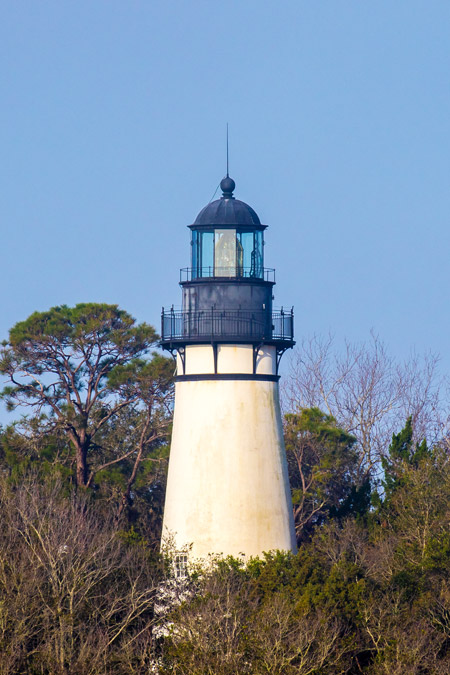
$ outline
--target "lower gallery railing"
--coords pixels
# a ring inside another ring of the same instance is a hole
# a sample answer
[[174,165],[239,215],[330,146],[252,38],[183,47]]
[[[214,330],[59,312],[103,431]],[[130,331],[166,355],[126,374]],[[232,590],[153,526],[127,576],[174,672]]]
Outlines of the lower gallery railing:
[[269,315],[264,311],[258,312],[243,310],[218,310],[214,309],[191,312],[171,310],[167,311],[163,309],[162,316],[162,342],[171,341],[213,339],[238,339],[282,341],[293,341],[293,310],[280,310]]

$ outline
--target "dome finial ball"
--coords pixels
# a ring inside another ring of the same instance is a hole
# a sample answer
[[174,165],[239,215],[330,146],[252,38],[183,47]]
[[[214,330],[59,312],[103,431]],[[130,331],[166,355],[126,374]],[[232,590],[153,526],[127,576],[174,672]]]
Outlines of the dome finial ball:
[[231,198],[234,190],[235,188],[235,181],[227,175],[227,176],[223,178],[220,184],[220,187],[223,193],[223,197],[227,198]]

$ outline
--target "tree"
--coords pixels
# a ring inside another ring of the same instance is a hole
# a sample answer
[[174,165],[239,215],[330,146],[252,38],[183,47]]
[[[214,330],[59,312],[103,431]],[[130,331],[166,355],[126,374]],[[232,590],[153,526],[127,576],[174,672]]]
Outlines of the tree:
[[0,675],[11,675],[18,673],[53,673],[57,675],[70,675],[118,673],[148,673],[153,659],[152,628],[155,620],[153,609],[155,597],[162,577],[162,565],[148,549],[146,542],[118,532],[112,518],[100,517],[90,496],[72,492],[66,495],[60,482],[51,480],[42,485],[42,479],[31,475],[19,486],[10,487],[0,476],[0,506],[2,514],[0,525]]
[[413,440],[413,430],[412,417],[409,416],[404,427],[398,434],[393,434],[391,443],[388,450],[388,454],[382,458],[382,466],[385,476],[383,484],[385,501],[389,499],[402,482],[402,475],[408,467],[417,468],[420,462],[431,455],[425,438],[420,443]]
[[369,506],[370,492],[370,482],[366,479],[360,483],[358,479],[358,456],[354,449],[356,439],[338,426],[335,419],[316,408],[304,408],[295,413],[287,414],[285,428],[286,446],[294,506],[294,518],[299,542],[309,537],[316,526],[322,524],[327,517],[340,517],[365,512]]
[[145,354],[158,338],[154,328],[146,324],[139,324],[126,312],[113,305],[90,303],[81,303],[72,308],[65,306],[54,307],[46,312],[35,312],[26,320],[18,323],[10,330],[9,341],[4,343],[0,358],[0,373],[9,377],[11,385],[5,387],[1,395],[6,400],[9,410],[19,406],[31,409],[47,430],[62,430],[74,447],[77,484],[85,486],[90,482],[89,455],[102,429],[122,410],[137,401],[140,395],[137,389],[129,389],[125,396],[123,386],[120,393],[111,386],[113,369],[124,367]]
[[335,418],[340,426],[357,439],[356,449],[359,455],[359,475],[369,474],[373,470],[379,472],[381,459],[386,453],[392,435],[398,427],[398,420],[411,416],[415,436],[420,439],[426,437],[433,443],[440,439],[448,422],[441,398],[442,383],[437,373],[438,357],[428,354],[421,357],[414,355],[404,363],[399,363],[389,355],[384,344],[376,335],[372,334],[369,342],[360,344],[345,343],[343,349],[337,350],[333,337],[304,339],[293,355],[284,394],[286,412],[301,408],[318,407]]
[[265,572],[270,578],[274,572],[281,572],[288,576],[295,576],[296,559],[288,554],[280,553],[274,558],[254,559],[245,567],[242,562],[231,558],[211,561],[207,568],[202,570],[195,582],[195,593],[188,594],[167,618],[172,627],[162,645],[161,675],[170,673],[186,675],[268,675],[311,675],[315,673],[348,672],[342,668],[346,662],[345,622],[323,612],[298,606],[299,585],[285,593],[280,578],[274,589],[264,588],[260,581]]
[[[154,353],[151,361],[135,359],[127,364],[118,366],[108,376],[108,387],[118,394],[120,398],[132,402],[126,411],[125,423],[127,430],[129,451],[124,455],[111,459],[91,471],[91,479],[98,472],[126,459],[131,463],[118,508],[117,516],[120,517],[125,508],[133,503],[132,491],[138,477],[138,472],[143,469],[145,485],[148,485],[148,476],[153,473],[154,466],[164,462],[164,469],[167,464],[168,452],[159,452],[161,443],[166,447],[164,443],[167,439],[168,429],[172,419],[173,388],[173,360]],[[158,450],[152,455],[151,450]]]

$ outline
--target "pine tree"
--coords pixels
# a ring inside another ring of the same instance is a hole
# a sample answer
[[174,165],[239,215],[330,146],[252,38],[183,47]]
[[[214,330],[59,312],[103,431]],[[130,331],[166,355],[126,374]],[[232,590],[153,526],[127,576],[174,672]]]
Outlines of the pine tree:
[[393,434],[391,443],[388,450],[388,455],[382,458],[382,467],[384,471],[384,480],[382,483],[385,496],[385,501],[387,503],[393,494],[403,483],[402,477],[406,469],[411,468],[417,468],[420,462],[431,455],[425,438],[420,442],[414,443],[412,417],[410,416],[406,421],[404,428],[397,434]]

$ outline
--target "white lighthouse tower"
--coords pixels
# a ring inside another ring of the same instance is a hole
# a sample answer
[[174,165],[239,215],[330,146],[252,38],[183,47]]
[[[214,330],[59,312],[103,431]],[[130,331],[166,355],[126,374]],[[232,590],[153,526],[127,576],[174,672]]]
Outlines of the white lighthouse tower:
[[178,552],[189,551],[194,558],[204,558],[210,554],[255,556],[274,549],[296,551],[296,545],[278,390],[278,365],[284,351],[293,346],[293,311],[272,311],[274,270],[264,269],[263,251],[265,227],[251,207],[233,197],[235,182],[228,176],[221,181],[223,196],[205,207],[191,226],[191,268],[181,270],[182,311],[162,311],[162,347],[176,354],[177,364],[174,419],[163,526],[163,539],[170,538]]

